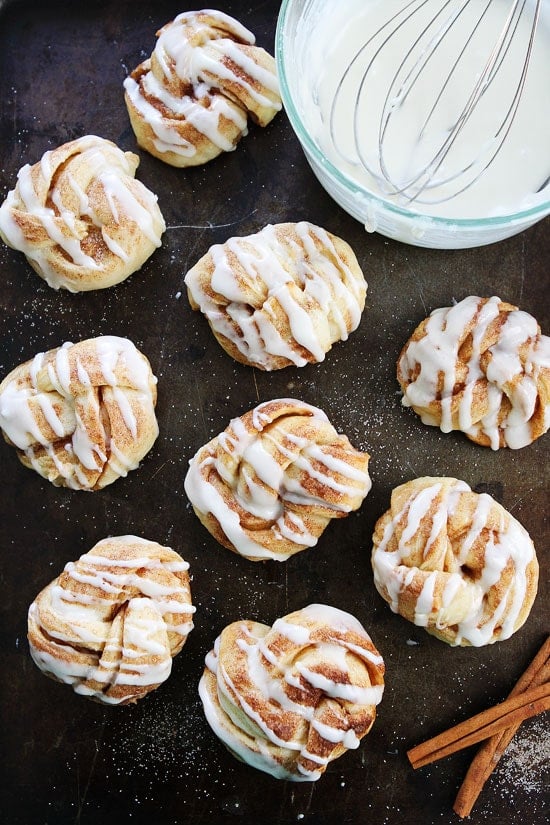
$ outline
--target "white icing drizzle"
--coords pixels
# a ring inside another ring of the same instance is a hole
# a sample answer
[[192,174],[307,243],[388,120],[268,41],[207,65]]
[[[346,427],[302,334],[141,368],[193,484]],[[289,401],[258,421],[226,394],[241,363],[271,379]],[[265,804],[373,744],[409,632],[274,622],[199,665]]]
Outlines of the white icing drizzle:
[[[139,417],[146,415],[152,428],[153,441],[158,431],[154,410],[152,388],[156,382],[148,362],[128,339],[111,336],[105,336],[76,344],[66,343],[45,363],[45,354],[39,353],[31,362],[16,369],[6,377],[0,386],[0,426],[11,442],[25,454],[26,458],[37,471],[42,473],[40,457],[35,446],[40,445],[51,459],[64,485],[75,489],[88,488],[90,483],[83,469],[99,473],[104,465],[111,467],[117,475],[123,475],[138,466],[135,446],[140,444],[142,425]],[[109,387],[110,397],[118,408],[127,433],[119,435],[112,429],[109,435],[102,433],[106,444],[97,443],[98,429],[102,429],[98,389],[106,393]],[[60,460],[54,444],[57,439],[66,439],[64,460]],[[35,413],[34,404],[39,408],[53,434],[44,431]],[[55,408],[63,409],[63,421]],[[94,429],[89,432],[90,420]]]
[[243,135],[247,132],[247,118],[242,112],[219,95],[209,99],[210,106],[206,107],[188,95],[178,99],[170,94],[150,72],[143,76],[141,87],[132,77],[125,78],[124,87],[133,105],[155,134],[154,145],[159,153],[171,152],[189,158],[193,157],[197,151],[197,147],[178,132],[178,119],[167,119],[158,107],[149,102],[145,94],[153,96],[173,112],[175,116],[185,120],[195,129],[206,137],[222,151],[232,151],[236,145],[220,130],[220,120],[222,116],[233,122]]
[[305,547],[312,547],[316,545],[317,539],[308,529],[303,519],[298,514],[288,509],[276,520],[276,528],[277,532],[280,536]]
[[[89,435],[87,430],[79,416],[76,416],[76,426],[73,432],[71,440],[71,452],[84,468],[92,471],[98,469],[98,466],[107,462],[108,458],[106,454],[99,445],[94,442]],[[84,474],[83,480],[86,478]]]
[[[188,497],[197,512],[213,515],[238,553],[247,557],[284,560],[297,550],[290,545],[278,546],[283,538],[302,548],[315,546],[318,538],[309,528],[306,514],[321,507],[326,524],[334,511],[334,516],[356,509],[371,488],[367,456],[360,469],[353,464],[360,455],[348,442],[345,448],[321,410],[293,399],[280,399],[259,405],[248,419],[252,427],[244,427],[242,419],[233,419],[226,430],[215,441],[198,451],[190,462],[184,485]],[[235,504],[268,523],[270,540],[262,539],[259,533],[242,526]],[[301,425],[306,418],[309,426],[311,439],[293,437],[292,427]],[[321,445],[315,443],[315,423],[323,428],[323,438],[331,430],[329,443]],[[316,479],[315,492],[308,491],[306,479]],[[267,421],[262,418],[262,409],[274,409]],[[336,444],[340,458],[331,455],[329,451]],[[282,444],[285,439],[294,449],[285,449]],[[219,490],[220,482],[224,483],[225,491]],[[277,460],[277,451],[285,458]]]
[[[502,438],[506,446],[515,449],[525,446],[548,429],[550,418],[550,405],[545,387],[550,386],[550,337],[541,335],[536,320],[527,313],[516,309],[501,310],[501,299],[495,296],[488,299],[470,296],[452,307],[434,310],[427,321],[424,335],[418,340],[410,340],[400,358],[399,367],[404,394],[402,405],[412,407],[419,412],[424,423],[437,426],[444,432],[459,429],[472,437],[485,436],[494,450],[498,449]],[[485,342],[488,329],[504,310],[507,314],[495,342],[487,348]],[[476,412],[476,389],[486,384],[487,408],[480,413]],[[464,365],[458,353],[469,331],[471,335],[471,355]],[[538,435],[533,434],[533,420],[540,403],[544,408],[541,425],[537,423]],[[501,406],[510,401],[511,408],[501,421]],[[467,370],[464,382],[457,374],[458,368]],[[439,403],[440,415],[431,411],[435,401]],[[453,409],[458,400],[457,421],[453,419]]]
[[[453,625],[452,645],[466,644],[480,646],[508,638],[517,628],[517,623],[527,597],[527,567],[537,563],[533,543],[524,527],[487,494],[474,494],[465,482],[454,479],[432,479],[412,488],[400,512],[391,510],[382,536],[375,540],[372,557],[375,584],[394,612],[401,612],[401,601],[421,583],[421,588],[414,607],[414,623],[419,626],[446,630],[449,625]],[[460,534],[460,542],[449,546],[450,540],[446,535],[447,523],[457,508],[459,496],[476,495],[476,505],[467,531]],[[422,566],[415,564],[414,553],[418,548],[419,532],[426,529],[424,521],[431,519],[428,546],[421,549]],[[511,564],[513,571],[506,588],[501,581],[504,570]],[[442,533],[444,537],[441,550],[435,555],[431,546]],[[463,574],[462,567],[475,566],[475,578]],[[484,544],[480,562],[480,541]],[[492,608],[487,605],[490,591]],[[471,550],[478,546],[475,557]],[[454,559],[451,566],[449,549]],[[390,542],[396,549],[388,550]],[[500,592],[494,590],[498,583]]]
[[[361,624],[350,614],[327,605],[313,604],[284,618],[278,619],[270,629],[263,625],[236,623],[219,636],[205,660],[206,670],[198,687],[207,720],[218,737],[245,762],[276,777],[299,781],[313,781],[319,778],[327,764],[344,749],[357,748],[361,739],[369,730],[383,693],[383,661]],[[337,703],[328,710],[325,697]],[[332,678],[325,676],[322,669],[328,669]],[[352,718],[358,726],[354,729],[349,725]],[[312,704],[312,690],[318,693]],[[285,720],[279,730],[278,719]],[[239,683],[231,674],[237,674]]]
[[[205,257],[186,274],[185,281],[190,295],[216,331],[231,341],[248,361],[265,369],[274,369],[273,357],[283,357],[296,366],[303,366],[310,361],[323,362],[326,352],[336,340],[346,340],[349,333],[357,328],[364,304],[366,285],[362,276],[352,271],[336,248],[330,235],[323,229],[302,220],[282,233],[279,225],[268,225],[252,236],[229,238],[224,244],[213,245]],[[277,307],[284,312],[288,321],[290,337],[273,311]],[[213,267],[209,282],[205,282],[202,270],[205,260],[209,260]],[[310,354],[306,357],[302,351],[302,347]]]
[[[134,193],[128,187],[128,179],[132,180],[127,174],[125,178],[113,171],[102,173],[99,179],[104,189],[105,195],[110,206],[116,223],[120,223],[117,204],[123,209],[125,218],[136,224],[140,230],[156,248],[162,244],[150,208],[150,204],[144,205],[136,198]],[[157,196],[152,196],[155,201]]]
[[[244,762],[259,770],[266,772],[278,779],[300,781],[292,772],[285,769],[269,751],[267,747],[260,742],[256,751],[252,751],[242,739],[227,723],[220,719],[218,707],[214,703],[206,686],[206,681],[204,675],[199,682],[199,692],[206,718],[211,728],[230,750],[236,754]],[[302,781],[307,781],[305,776]]]
[[[43,198],[36,189],[32,177],[32,167],[27,164],[20,169],[17,177],[19,194],[25,211],[34,216],[40,221],[50,239],[66,253],[76,265],[93,269],[98,269],[99,265],[93,258],[83,252],[79,238],[73,234],[69,234],[59,226],[59,220],[54,210],[46,206]],[[30,244],[26,238],[22,238],[23,242],[20,250],[37,262],[53,281],[57,280],[57,273],[51,266],[46,252]],[[0,228],[8,235],[4,228],[2,217],[2,210],[10,208],[3,204],[0,208]],[[62,212],[61,219],[66,229],[70,229],[70,221],[64,220]]]
[[[115,704],[130,701],[142,694],[144,687],[151,689],[165,680],[171,672],[172,658],[180,649],[193,627],[190,617],[194,612],[186,572],[190,565],[173,551],[132,535],[108,538],[97,543],[91,552],[65,566],[63,576],[46,587],[29,608],[29,639],[31,655],[38,666],[58,680],[72,685],[75,692]],[[121,632],[112,630],[123,615]],[[111,690],[121,687],[127,688],[121,692]],[[180,615],[188,617],[182,623]]]
[[200,17],[197,17],[197,13],[192,11],[184,12],[177,15],[173,22],[189,24],[197,27],[197,29],[204,28],[210,29],[212,24],[223,33],[228,33],[238,40],[253,46],[255,42],[255,35],[249,30],[239,21],[227,14],[218,10],[208,8],[203,11],[211,22],[207,23],[201,22]]
[[113,387],[113,396],[119,408],[126,426],[134,440],[137,438],[138,428],[137,420],[127,396],[125,392],[117,387]]

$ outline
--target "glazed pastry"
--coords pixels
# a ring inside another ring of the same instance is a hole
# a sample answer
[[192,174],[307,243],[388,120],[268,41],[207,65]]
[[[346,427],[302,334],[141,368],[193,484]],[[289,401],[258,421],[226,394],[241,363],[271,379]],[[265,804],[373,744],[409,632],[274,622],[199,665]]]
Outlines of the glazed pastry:
[[472,441],[495,450],[501,447],[520,448],[529,444],[547,431],[550,425],[550,338],[541,334],[540,327],[532,316],[495,297],[485,298],[470,296],[453,306],[436,310],[419,325],[405,346],[398,360],[397,375],[404,394],[403,405],[412,407],[425,424],[437,426],[444,432],[461,429]]
[[221,12],[208,9],[182,13],[157,32],[158,40],[150,58],[141,63],[124,82],[125,100],[133,130],[141,147],[166,163],[178,167],[192,166],[206,163],[224,151],[232,151],[241,137],[247,134],[249,117],[260,126],[266,126],[281,108],[281,103],[274,59],[263,49],[256,46],[254,35],[233,18]]
[[376,522],[373,540],[372,563],[376,588],[394,611],[450,645],[481,646],[507,639],[526,622],[536,595],[538,582],[538,563],[531,538],[521,524],[487,493],[477,494],[464,482],[453,478],[423,477],[403,484],[392,491],[390,509]]
[[358,326],[364,306],[367,286],[353,251],[345,241],[308,222],[267,225],[260,232],[244,237],[235,237],[211,248],[185,276],[191,307],[203,311],[220,345],[237,361],[266,370],[271,370],[323,361],[332,344],[347,337]]
[[196,609],[192,606],[187,562],[176,552],[155,542],[131,535],[108,538],[99,542],[77,561],[68,563],[61,575],[44,588],[30,606],[28,613],[28,637],[31,656],[38,667],[47,675],[58,681],[71,685],[76,693],[109,704],[126,704],[135,702],[160,685],[170,675],[173,657],[181,650],[193,626],[192,615]]
[[384,662],[367,633],[357,619],[344,611],[325,605],[313,604],[275,621],[272,627],[248,620],[232,623],[224,629],[206,659],[206,667],[198,688],[207,720],[215,733],[235,756],[248,764],[277,778],[295,781],[316,781],[324,772],[328,764],[349,749],[357,748],[361,739],[371,730],[384,689]]
[[15,447],[22,463],[36,471],[55,485],[80,490],[99,490],[135,468],[153,444],[159,432],[155,414],[156,394],[156,381],[147,358],[127,339],[111,336],[103,336],[73,344],[68,342],[59,348],[38,355],[11,371],[0,385],[0,426],[7,442]]
[[139,161],[138,155],[120,150],[113,142],[88,134],[45,153],[39,162],[32,166],[26,165],[19,171],[17,184],[0,207],[0,235],[6,244],[23,253],[34,270],[54,289],[63,288],[73,292],[101,289],[117,284],[139,269],[161,243],[161,237],[166,227],[155,195],[134,177]]
[[185,490],[198,517],[211,534],[225,547],[251,560],[277,559],[281,561],[302,550],[314,546],[331,519],[340,518],[359,508],[372,485],[368,473],[369,454],[355,450],[346,436],[338,434],[322,410],[293,399],[275,399],[261,404],[241,417],[233,419],[225,431],[201,448],[191,460],[185,480]]

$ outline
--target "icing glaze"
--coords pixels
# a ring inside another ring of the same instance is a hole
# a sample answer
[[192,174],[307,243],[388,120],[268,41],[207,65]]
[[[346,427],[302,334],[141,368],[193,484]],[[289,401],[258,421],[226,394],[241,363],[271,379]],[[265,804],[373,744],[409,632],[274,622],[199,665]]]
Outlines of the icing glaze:
[[[396,238],[406,242],[430,232],[428,216],[451,219],[493,218],[539,207],[548,199],[550,115],[546,100],[550,43],[550,12],[547,3],[542,2],[536,34],[530,43],[535,4],[459,0],[443,3],[396,0],[309,0],[294,30],[290,24],[285,36],[293,42],[282,46],[292,101],[299,113],[302,129],[323,154],[323,167],[336,170],[327,188],[337,189],[339,179],[349,180],[348,199],[357,201],[363,188],[389,203],[413,211],[410,228],[394,217]],[[368,231],[384,225],[384,206],[367,198],[370,207],[361,209]],[[469,108],[475,97],[483,80],[482,98]],[[521,74],[529,50],[528,70]]]

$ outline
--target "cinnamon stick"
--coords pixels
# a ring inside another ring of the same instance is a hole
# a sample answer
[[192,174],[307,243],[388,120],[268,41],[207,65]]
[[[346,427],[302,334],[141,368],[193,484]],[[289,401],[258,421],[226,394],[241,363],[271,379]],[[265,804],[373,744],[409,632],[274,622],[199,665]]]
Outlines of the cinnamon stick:
[[472,717],[408,751],[407,755],[414,769],[419,768],[468,746],[479,742],[511,726],[521,722],[550,708],[550,683],[545,683],[528,689]]
[[[453,810],[462,818],[469,816],[485,784],[521,724],[517,723],[488,738],[480,747],[469,768],[455,799]],[[509,698],[519,694],[529,687],[540,685],[550,681],[550,634],[532,661],[509,694]]]

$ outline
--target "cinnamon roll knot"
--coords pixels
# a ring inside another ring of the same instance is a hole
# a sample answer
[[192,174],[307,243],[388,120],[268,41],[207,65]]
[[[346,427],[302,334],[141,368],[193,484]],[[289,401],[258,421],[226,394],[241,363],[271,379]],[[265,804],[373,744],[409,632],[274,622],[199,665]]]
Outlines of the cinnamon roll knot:
[[158,434],[158,426],[155,414],[157,380],[146,357],[127,339],[111,336],[103,336],[60,347],[37,355],[10,372],[0,384],[0,425],[6,441],[16,448],[20,461],[57,486],[92,491],[100,489],[138,467],[140,461],[151,448]]
[[495,450],[501,447],[520,448],[527,445],[545,433],[550,426],[550,337],[543,335],[537,322],[531,315],[495,297],[485,298],[470,296],[453,306],[435,310],[417,327],[398,359],[397,376],[404,394],[403,405],[412,407],[425,424],[437,426],[444,432],[460,429],[472,441]]
[[359,324],[364,307],[367,285],[354,253],[346,242],[321,228],[304,221],[267,226],[250,236],[229,238],[224,244],[214,245],[188,272],[185,278],[190,305],[205,315],[218,342],[237,361],[265,370],[280,369],[290,365],[301,366],[322,361],[335,342],[346,339]]
[[463,481],[444,477],[423,477],[406,483],[393,490],[390,509],[376,522],[373,540],[372,563],[376,588],[394,611],[449,644],[480,646],[509,638],[526,621],[536,596],[538,581],[538,564],[532,540],[523,526],[487,493],[477,494]]
[[141,63],[124,82],[126,104],[132,126],[140,146],[156,157],[173,166],[184,167],[206,163],[224,151],[232,151],[241,137],[247,134],[249,117],[261,126],[266,126],[281,108],[281,103],[274,58],[255,44],[255,36],[232,17],[215,10],[183,12],[157,32],[158,39],[150,58]]
[[113,142],[92,135],[88,135],[46,152],[37,164],[24,166],[19,172],[17,184],[0,207],[0,235],[6,244],[23,253],[34,270],[54,289],[62,288],[74,292],[102,289],[117,284],[139,269],[161,243],[161,237],[166,227],[155,195],[134,177],[139,163],[138,155],[120,150]]
[[249,620],[234,622],[224,629],[206,659],[206,665],[199,689],[206,717],[213,731],[237,758],[278,778],[296,781],[316,781],[324,772],[328,764],[350,749],[356,749],[375,721],[376,707],[382,699],[384,687],[384,662],[366,631],[355,617],[341,610],[321,604],[312,604],[275,621],[272,627]]
[[372,485],[368,473],[369,455],[355,449],[345,435],[338,434],[323,412],[315,407],[293,399],[275,399],[261,404],[241,417],[232,420],[226,430],[202,447],[191,460],[185,480],[185,489],[196,514],[207,529],[222,545],[250,560],[276,559],[281,561],[302,550],[314,546],[331,519],[340,518],[359,508]]
[[77,561],[68,563],[61,574],[38,594],[28,610],[28,637],[31,656],[38,667],[51,678],[71,685],[76,693],[109,704],[132,704],[157,687],[170,676],[173,657],[181,650],[194,623],[187,562],[172,549],[135,536],[120,536],[102,540]]

